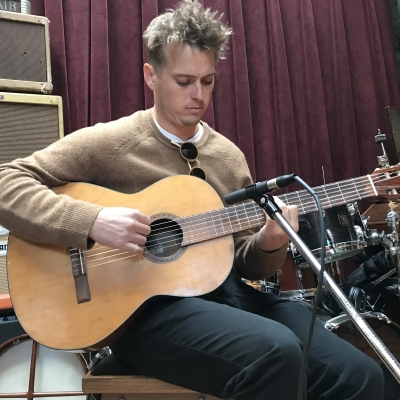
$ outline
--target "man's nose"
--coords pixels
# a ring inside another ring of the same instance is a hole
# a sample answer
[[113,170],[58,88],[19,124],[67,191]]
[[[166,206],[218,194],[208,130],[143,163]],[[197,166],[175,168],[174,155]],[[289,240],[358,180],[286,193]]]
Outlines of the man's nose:
[[195,82],[193,86],[193,88],[191,94],[192,99],[204,100],[203,99],[204,96],[203,91],[203,87],[201,83],[202,82]]

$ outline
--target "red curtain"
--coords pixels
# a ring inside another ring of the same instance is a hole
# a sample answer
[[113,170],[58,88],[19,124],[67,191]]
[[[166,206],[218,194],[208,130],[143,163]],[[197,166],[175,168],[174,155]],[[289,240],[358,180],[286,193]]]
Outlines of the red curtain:
[[[204,5],[222,12],[234,31],[227,59],[219,62],[213,100],[204,119],[244,151],[255,180],[262,180],[288,173],[295,173],[314,186],[323,183],[323,168],[326,184],[373,172],[377,165],[376,156],[382,152],[373,139],[379,128],[389,136],[390,128],[384,107],[391,105],[400,110],[399,80],[397,76],[389,4],[388,0],[202,0]],[[144,85],[142,74],[144,55],[141,33],[155,16],[176,4],[177,0],[31,0],[32,13],[49,17],[54,93],[63,97],[66,134],[81,127],[121,117],[153,105],[152,94]],[[394,149],[387,146],[392,163],[397,162]]]

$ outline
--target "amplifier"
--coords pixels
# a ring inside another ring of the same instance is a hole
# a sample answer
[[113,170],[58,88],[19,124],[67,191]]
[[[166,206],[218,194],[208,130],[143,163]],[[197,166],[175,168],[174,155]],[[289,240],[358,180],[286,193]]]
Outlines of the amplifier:
[[49,20],[45,17],[4,11],[0,11],[0,90],[16,92],[21,92],[51,94],[53,88],[51,74],[49,28]]
[[[29,156],[34,152],[46,147],[64,136],[63,121],[62,98],[59,96],[0,92],[0,163],[6,163],[18,158]],[[8,293],[8,284],[6,266],[7,243],[8,239],[8,232],[0,225],[0,295]]]
[[17,158],[29,156],[35,151],[42,149],[64,136],[62,104],[62,99],[60,96],[14,93],[0,92],[0,163],[9,162]]

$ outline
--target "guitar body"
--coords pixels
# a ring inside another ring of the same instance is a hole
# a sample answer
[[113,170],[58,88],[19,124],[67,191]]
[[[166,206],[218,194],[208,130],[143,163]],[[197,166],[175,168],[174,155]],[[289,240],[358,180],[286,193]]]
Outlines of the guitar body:
[[[232,234],[187,246],[179,256],[162,262],[154,262],[142,255],[135,255],[95,244],[94,248],[86,252],[88,281],[91,300],[78,304],[68,247],[34,243],[10,234],[7,260],[10,294],[15,312],[23,328],[36,341],[48,347],[64,350],[93,349],[104,347],[147,300],[158,295],[183,296],[198,296],[211,292],[222,284],[229,274],[233,263],[234,251]],[[202,180],[188,176],[175,176],[161,181],[138,193],[129,195],[85,183],[71,183],[53,190],[59,194],[66,194],[74,198],[105,206],[136,208],[150,217],[161,214],[183,217],[223,208],[222,201],[212,187]],[[104,258],[107,253],[119,255]]]

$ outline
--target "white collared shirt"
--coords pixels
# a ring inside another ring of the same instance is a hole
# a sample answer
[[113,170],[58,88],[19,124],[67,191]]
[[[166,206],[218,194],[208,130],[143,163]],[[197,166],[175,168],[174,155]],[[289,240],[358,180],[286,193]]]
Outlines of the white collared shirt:
[[[153,115],[153,119],[159,131],[167,138],[173,142],[180,143],[186,142],[185,141],[163,129],[157,122]],[[196,125],[198,126],[198,130],[196,134],[190,139],[186,141],[188,142],[196,142],[201,139],[202,136],[204,132],[203,124],[199,123]]]

